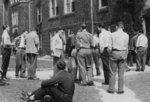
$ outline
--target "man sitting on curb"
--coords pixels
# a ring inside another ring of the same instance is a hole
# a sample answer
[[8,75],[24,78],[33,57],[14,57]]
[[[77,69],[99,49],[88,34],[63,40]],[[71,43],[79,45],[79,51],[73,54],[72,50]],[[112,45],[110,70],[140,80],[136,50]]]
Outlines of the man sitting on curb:
[[41,84],[41,88],[38,89],[33,92],[27,93],[24,92],[22,93],[23,97],[20,97],[25,101],[30,102],[34,102],[36,100],[42,100],[46,95],[50,95],[51,97],[52,102],[72,102],[72,100],[74,93],[75,86],[74,84],[74,80],[71,74],[66,71],[65,70],[66,64],[63,60],[59,60],[61,61],[58,61],[57,65],[58,71],[55,76],[54,76],[50,79],[42,82]]

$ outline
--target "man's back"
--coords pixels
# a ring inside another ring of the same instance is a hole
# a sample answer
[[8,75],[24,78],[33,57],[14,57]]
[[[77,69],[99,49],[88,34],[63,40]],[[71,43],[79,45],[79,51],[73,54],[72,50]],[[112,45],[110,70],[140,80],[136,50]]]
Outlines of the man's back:
[[123,32],[122,28],[121,30],[120,28],[119,30],[113,33],[112,32],[112,37],[113,43],[112,41],[113,47],[112,45],[113,49],[122,50],[128,50],[129,37],[127,33]]
[[72,74],[68,73],[69,72],[62,70],[64,71],[58,71],[60,72],[56,73],[56,75],[50,79],[42,82],[42,86],[44,87],[48,87],[53,86],[57,84],[58,84],[58,89],[61,89],[59,90],[65,94],[70,95],[68,96],[73,97],[75,87],[74,82],[74,78],[73,80]]
[[36,45],[40,44],[39,43],[39,39],[37,34],[35,33],[37,32],[32,32],[34,31],[30,32],[30,33],[26,35],[26,53],[32,53],[37,54],[38,50]]
[[81,32],[77,35],[77,42],[79,45],[81,49],[81,47],[86,48],[91,48],[89,47],[93,46],[93,40],[91,39],[93,39],[92,35],[85,30]]

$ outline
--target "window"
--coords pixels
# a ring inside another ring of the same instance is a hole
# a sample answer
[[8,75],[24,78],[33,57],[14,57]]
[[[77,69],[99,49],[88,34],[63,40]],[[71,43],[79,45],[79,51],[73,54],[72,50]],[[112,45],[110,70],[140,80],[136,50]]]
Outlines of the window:
[[106,0],[98,0],[99,4],[99,9],[103,8],[104,7],[108,6],[108,1]]
[[52,17],[56,17],[57,16],[59,11],[58,10],[57,0],[50,0],[49,5],[49,16]]
[[37,24],[40,24],[42,21],[42,8],[40,7],[41,8],[37,8]]
[[18,12],[15,12],[11,14],[12,18],[12,26],[15,27],[13,26],[18,26]]
[[64,13],[67,14],[75,11],[75,1],[73,0],[64,0]]

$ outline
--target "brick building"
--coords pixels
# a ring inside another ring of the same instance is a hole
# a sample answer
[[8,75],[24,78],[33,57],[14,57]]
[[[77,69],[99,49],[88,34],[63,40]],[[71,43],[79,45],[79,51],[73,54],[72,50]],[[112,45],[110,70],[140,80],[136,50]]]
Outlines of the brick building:
[[[93,0],[93,5],[91,7],[91,2],[92,0],[34,0],[33,3],[34,5],[33,9],[37,8],[38,9],[33,12],[37,11],[35,14],[33,18],[38,18],[38,19],[34,24],[38,26],[39,30],[39,34],[41,39],[41,45],[43,53],[49,54],[50,52],[50,42],[53,35],[60,29],[61,29],[65,30],[66,36],[67,37],[69,33],[70,32],[77,33],[78,30],[81,24],[84,22],[87,24],[89,33],[90,32],[92,32],[92,26],[94,30],[94,28],[92,25],[93,23],[93,25],[99,22],[110,24],[111,20],[111,11],[108,5],[110,4],[109,0]],[[91,14],[91,10],[93,7],[93,12],[92,17]],[[91,17],[94,19],[92,21]],[[41,13],[41,17],[40,15]]]
[[[51,39],[56,32],[61,29],[65,30],[66,36],[67,37],[70,32],[76,33],[82,23],[86,23],[88,27],[88,31],[92,33],[96,32],[97,29],[96,26],[97,23],[102,23],[107,26],[108,30],[113,30],[113,25],[119,15],[115,15],[118,8],[115,8],[116,2],[120,0],[68,0],[5,0],[5,6],[6,11],[5,18],[6,23],[10,25],[12,29],[11,30],[11,35],[12,37],[18,35],[16,34],[20,34],[23,29],[25,29],[29,31],[33,28],[38,28],[38,32],[40,39],[40,46],[42,49],[42,53],[45,54],[50,54],[51,44]],[[133,34],[129,33],[132,31],[132,18],[130,14],[126,12],[124,14],[124,11],[120,11],[120,14],[123,14],[123,16],[120,16],[125,24],[125,30],[131,35]],[[133,7],[137,7],[138,4],[135,2]],[[122,0],[129,2],[135,0]]]

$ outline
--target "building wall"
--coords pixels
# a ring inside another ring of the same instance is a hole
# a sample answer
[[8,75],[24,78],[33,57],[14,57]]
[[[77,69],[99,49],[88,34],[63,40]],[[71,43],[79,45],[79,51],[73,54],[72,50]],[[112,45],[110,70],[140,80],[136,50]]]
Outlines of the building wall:
[[[86,23],[88,27],[88,31],[91,32],[91,11],[90,4],[91,0],[75,0],[75,12],[72,12],[74,13],[64,15],[64,9],[63,0],[58,0],[59,11],[59,15],[57,17],[53,18],[49,18],[49,0],[43,0],[41,3],[42,8],[43,12],[43,20],[41,29],[42,39],[42,47],[43,53],[49,54],[50,52],[50,34],[53,34],[53,32],[58,31],[60,29],[64,29],[66,33],[66,38],[68,34],[69,29],[75,33],[77,33],[78,30],[81,24],[84,22]],[[94,3],[94,10],[93,8],[94,14],[94,23],[103,22],[109,22],[109,18],[108,11],[106,12],[98,12],[98,7],[97,9],[98,4],[98,0],[95,0]],[[95,28],[96,30],[96,27]]]

